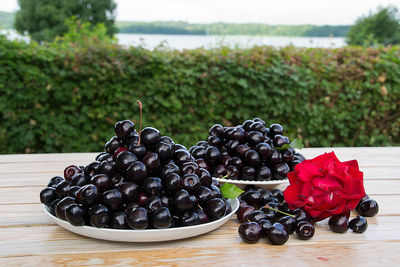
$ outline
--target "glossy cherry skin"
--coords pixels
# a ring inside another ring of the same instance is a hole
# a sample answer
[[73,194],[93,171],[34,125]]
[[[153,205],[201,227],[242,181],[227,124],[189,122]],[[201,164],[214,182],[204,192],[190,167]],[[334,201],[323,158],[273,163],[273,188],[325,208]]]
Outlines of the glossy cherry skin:
[[264,212],[263,212],[259,210],[255,210],[251,212],[247,215],[247,220],[253,222],[257,222],[257,223],[261,221],[262,220],[266,220],[267,218],[267,217]]
[[363,217],[361,216],[357,216],[357,217],[351,220],[350,220],[349,224],[349,228],[353,230],[353,232],[357,233],[361,233],[365,232],[368,226],[367,220]]
[[146,209],[141,207],[137,207],[139,208],[134,208],[130,210],[127,214],[127,222],[130,227],[136,230],[139,230],[146,229],[148,225],[148,217]]
[[117,166],[115,162],[111,161],[102,161],[99,168],[99,173],[110,175],[115,173],[117,170]]
[[258,181],[270,181],[272,178],[272,174],[270,168],[266,166],[262,166],[257,169],[256,176]]
[[147,153],[147,148],[143,145],[134,144],[130,146],[129,147],[129,151],[133,153],[139,160],[142,160],[143,158]]
[[254,222],[243,222],[245,223],[241,223],[238,230],[239,235],[242,239],[244,241],[251,244],[256,243],[260,238],[262,234],[262,230],[258,223]]
[[173,219],[171,214],[168,208],[166,207],[161,207],[153,212],[151,216],[151,221],[154,228],[161,229],[168,228],[172,226],[172,223]]
[[80,168],[78,166],[74,165],[69,165],[71,166],[66,167],[64,171],[64,178],[67,180],[72,180],[73,177],[77,174],[82,172]]
[[119,138],[116,136],[114,136],[110,138],[110,139],[105,145],[106,152],[113,154],[114,154],[115,150],[122,146]]
[[315,232],[315,228],[313,224],[307,221],[300,221],[297,225],[295,230],[297,235],[299,239],[303,240],[307,240],[312,238],[313,237]]
[[220,198],[214,198],[207,201],[204,206],[206,214],[212,219],[215,220],[219,219],[225,216],[226,212],[226,205],[224,200]]
[[269,128],[270,131],[269,134],[272,138],[273,137],[278,134],[281,135],[283,135],[284,131],[283,127],[279,124],[271,124]]
[[371,199],[367,199],[359,204],[357,210],[360,215],[366,217],[372,217],[376,215],[379,211],[379,206],[377,202],[375,200]]
[[173,158],[175,162],[178,166],[182,166],[183,163],[191,161],[191,156],[189,152],[187,150],[183,149],[179,149],[174,152]]
[[141,184],[146,177],[148,177],[148,174],[146,165],[139,161],[136,161],[129,166],[126,172],[126,178],[136,183],[137,184]]
[[71,186],[83,186],[87,184],[89,180],[85,175],[84,173],[80,173],[76,174],[72,179],[71,182]]
[[286,231],[289,235],[291,234],[295,231],[296,227],[296,221],[294,217],[290,216],[284,216],[278,219],[279,224],[280,223],[284,226]]
[[255,149],[258,153],[260,157],[261,160],[266,160],[272,155],[273,151],[273,150],[269,144],[263,142],[256,145],[256,149]]
[[166,163],[168,164],[165,164],[161,171],[160,176],[160,178],[164,179],[165,178],[169,175],[173,173],[180,175],[180,170],[178,166],[176,164],[170,163]]
[[69,205],[74,204],[76,203],[74,198],[67,196],[68,197],[64,197],[60,202],[59,201],[55,208],[55,213],[57,217],[63,220],[66,220],[65,213],[66,210]]
[[71,204],[66,208],[65,213],[66,220],[71,224],[75,226],[81,226],[85,224],[86,218],[86,212],[84,207],[80,204]]
[[121,193],[123,197],[123,200],[125,203],[128,202],[136,201],[138,197],[139,189],[138,185],[132,182],[122,182],[118,187],[118,189]]
[[166,143],[162,142],[160,142],[156,145],[155,152],[158,154],[161,161],[162,162],[166,162],[172,158],[174,153],[173,144]]
[[192,212],[187,212],[183,214],[180,218],[180,222],[182,226],[191,226],[200,224],[201,221],[200,220],[198,213],[191,211]]
[[48,187],[56,188],[56,187],[60,182],[64,181],[64,178],[63,178],[59,176],[54,176],[56,177],[52,177],[49,182],[47,186]]
[[213,146],[209,146],[208,148],[207,146],[205,158],[207,162],[213,165],[216,165],[220,163],[222,159],[222,155],[220,151],[217,147]]
[[254,131],[250,131],[247,135],[247,140],[252,146],[256,146],[258,144],[263,142],[264,141],[264,137],[262,133]]
[[127,223],[127,216],[125,212],[120,211],[112,214],[110,221],[110,227],[114,229],[128,229],[129,227],[129,225]]
[[89,184],[82,187],[81,187],[77,193],[77,198],[79,202],[80,203],[86,206],[90,206],[96,203],[98,200],[100,196],[101,192],[99,188],[95,185],[93,184]]
[[159,195],[162,191],[163,190],[162,183],[161,179],[157,177],[148,177],[143,181],[142,188],[143,190],[146,194],[151,195]]
[[110,213],[107,207],[101,204],[97,204],[95,205],[90,207],[88,211],[89,216],[90,220],[90,224],[95,227],[102,228],[108,227],[110,219]]
[[150,196],[146,202],[144,206],[148,211],[149,212],[151,213],[162,207],[164,207],[163,206],[162,202],[160,198],[156,196]]
[[90,182],[98,187],[103,192],[108,190],[111,189],[111,180],[109,176],[105,174],[99,174],[92,177]]
[[182,176],[183,188],[189,192],[194,192],[201,186],[201,182],[199,177],[196,174],[192,173],[190,174],[186,174]]
[[273,226],[268,229],[266,234],[271,243],[275,245],[281,245],[287,242],[289,236],[285,229],[283,225],[279,223],[274,223]]
[[175,210],[179,213],[184,213],[187,211],[192,210],[197,202],[196,197],[192,195],[189,194],[187,190],[181,189],[175,195],[173,199],[173,206]]
[[191,155],[196,159],[200,158],[204,158],[206,153],[206,149],[205,147],[197,146],[192,150]]
[[255,168],[254,168],[250,166],[244,166],[241,171],[241,178],[244,180],[255,180],[256,171]]
[[45,204],[46,206],[50,206],[51,202],[57,198],[57,195],[54,188],[52,187],[45,187],[40,193],[40,199],[41,203]]
[[182,174],[194,174],[199,175],[199,171],[200,172],[198,164],[195,162],[186,162],[182,164]]
[[142,143],[147,146],[150,145],[154,145],[160,141],[161,137],[160,132],[156,129],[151,127],[147,127],[142,130],[140,135]]
[[55,188],[55,193],[56,193],[58,198],[62,198],[68,195],[68,194],[70,187],[70,182],[66,180],[64,180],[57,184],[57,186]]
[[204,169],[205,168],[200,168],[199,170],[199,174],[198,176],[200,180],[202,186],[210,187],[212,183],[212,178],[208,170]]
[[[87,177],[92,177],[97,174],[98,174],[100,170],[101,162],[99,161],[95,161],[89,164],[85,167],[84,172]],[[112,162],[112,159],[111,160]]]
[[209,135],[211,136],[222,137],[224,133],[223,128],[220,124],[216,124],[212,126],[209,130]]
[[159,172],[161,167],[161,163],[159,157],[157,153],[148,153],[142,160],[143,164],[146,165],[147,172],[151,175],[159,174],[157,173]]
[[114,127],[117,137],[122,139],[127,137],[134,131],[135,127],[134,123],[132,121],[128,120],[124,120],[122,121],[118,121],[115,125]]
[[116,163],[117,167],[120,172],[125,172],[131,164],[137,161],[138,160],[136,156],[132,153],[128,151],[123,151],[119,153],[116,159]]
[[337,233],[344,233],[348,230],[349,226],[348,216],[347,215],[339,214],[340,215],[335,215],[330,218],[328,222],[329,226],[330,230]]
[[122,205],[123,201],[123,196],[121,192],[119,190],[115,189],[111,189],[103,193],[102,198],[102,203],[109,209],[114,211],[120,209]]
[[206,187],[202,186],[201,186],[196,190],[195,195],[199,201],[199,203],[204,203],[209,200],[213,198],[214,198],[214,196],[212,190]]

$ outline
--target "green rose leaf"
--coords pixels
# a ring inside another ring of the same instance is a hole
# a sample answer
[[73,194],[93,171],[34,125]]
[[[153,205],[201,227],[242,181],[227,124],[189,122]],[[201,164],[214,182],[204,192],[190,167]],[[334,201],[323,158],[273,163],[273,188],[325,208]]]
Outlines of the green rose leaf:
[[304,148],[304,146],[302,142],[298,139],[297,138],[293,140],[290,144],[286,144],[280,147],[276,147],[275,149],[280,150],[282,150],[290,148],[296,149],[300,149]]
[[240,188],[233,184],[225,183],[220,188],[220,192],[222,193],[223,197],[231,199],[237,198],[238,196],[244,192],[244,191],[240,189]]

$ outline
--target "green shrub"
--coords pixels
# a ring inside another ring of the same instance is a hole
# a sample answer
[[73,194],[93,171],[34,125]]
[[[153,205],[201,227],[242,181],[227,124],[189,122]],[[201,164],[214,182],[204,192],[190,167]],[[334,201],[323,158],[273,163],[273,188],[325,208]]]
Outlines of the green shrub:
[[249,118],[260,117],[270,123],[279,122],[286,128],[290,137],[300,137],[307,146],[375,146],[400,144],[400,51],[399,47],[385,48],[368,48],[352,47],[337,49],[310,49],[290,47],[283,48],[261,47],[241,50],[224,47],[212,50],[200,49],[183,51],[165,50],[150,51],[142,48],[124,48],[111,43],[95,45],[89,47],[65,46],[42,46],[10,41],[0,36],[0,153],[99,151],[112,135],[114,122],[123,119],[131,119],[137,124],[139,116],[136,100],[140,99],[144,106],[144,126],[158,127],[163,134],[172,136],[176,142],[189,146],[206,137],[210,126],[216,123],[235,125]]

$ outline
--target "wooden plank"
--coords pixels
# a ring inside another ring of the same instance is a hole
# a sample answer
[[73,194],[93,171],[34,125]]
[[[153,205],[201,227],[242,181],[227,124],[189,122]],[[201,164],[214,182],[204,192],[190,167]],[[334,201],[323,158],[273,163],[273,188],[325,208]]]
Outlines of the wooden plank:
[[82,153],[49,153],[27,154],[6,154],[0,155],[0,164],[5,163],[19,163],[24,162],[22,163],[35,162],[68,162],[83,161],[87,161],[94,160],[96,156],[99,152],[84,152]]
[[[10,204],[39,203],[39,194],[44,186],[34,187],[0,187],[0,205]],[[400,195],[400,180],[365,180],[364,183],[367,194],[377,195],[396,194]],[[278,187],[282,190],[284,190],[286,185]]]
[[[43,255],[49,255],[71,253],[96,253],[105,252],[154,250],[154,256],[158,257],[157,253],[164,254],[165,250],[171,247],[184,249],[215,247],[234,249],[239,251],[244,246],[250,246],[243,243],[237,233],[238,225],[237,221],[231,220],[221,227],[205,235],[171,242],[142,243],[132,243],[110,242],[83,237],[70,232],[58,226],[40,226],[8,228],[0,228],[0,232],[2,239],[0,246],[0,256]],[[356,243],[386,241],[395,241],[400,242],[400,231],[397,229],[400,222],[400,216],[377,216],[379,217],[368,218],[369,226],[367,231],[362,234],[356,234],[349,231],[343,234],[336,234],[330,231],[326,221],[318,223],[316,227],[316,233],[312,240],[306,241],[299,240],[295,235],[292,235],[286,244],[280,248],[282,251],[291,246],[300,246],[302,248],[314,244],[338,244],[345,245],[351,243]],[[261,246],[267,250],[272,247],[265,244],[266,240],[262,240],[253,247]],[[243,256],[247,255],[240,253]]]
[[398,256],[400,249],[399,243],[390,241],[362,242],[353,242],[346,244],[324,243],[322,247],[321,244],[311,244],[306,241],[297,245],[293,244],[280,246],[271,246],[261,241],[253,245],[240,243],[233,246],[217,247],[212,244],[205,244],[201,247],[193,248],[184,248],[173,245],[160,251],[156,251],[151,249],[138,251],[134,250],[125,251],[93,253],[84,253],[80,252],[57,254],[33,256],[29,255],[25,256],[0,258],[0,266],[31,266],[31,264],[45,266],[124,266],[128,265],[153,266],[236,266],[242,265],[247,266],[257,265],[262,266],[280,266],[284,264],[296,266],[319,266],[323,265],[342,266],[368,266],[372,265],[394,266],[400,264]]
[[[46,215],[42,209],[42,205],[38,203],[36,204],[24,204],[4,205],[0,205],[0,227],[17,227],[45,225],[55,225],[51,218]],[[400,212],[398,203],[400,203],[400,195],[390,195],[386,196],[382,195],[371,195],[371,198],[375,199],[378,203],[380,208],[379,216],[400,216]],[[355,211],[352,215],[353,217],[357,215]]]

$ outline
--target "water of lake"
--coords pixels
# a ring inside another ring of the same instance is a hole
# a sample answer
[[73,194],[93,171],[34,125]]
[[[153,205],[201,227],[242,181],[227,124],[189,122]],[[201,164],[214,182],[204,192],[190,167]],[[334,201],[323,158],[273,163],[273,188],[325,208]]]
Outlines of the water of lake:
[[167,35],[145,34],[117,34],[118,42],[123,45],[141,45],[149,49],[153,49],[161,44],[173,48],[181,50],[184,49],[192,49],[200,47],[210,48],[220,46],[221,44],[233,47],[247,48],[258,45],[268,45],[281,47],[291,45],[302,47],[311,47],[334,48],[346,46],[345,38],[315,37],[289,37],[267,36],[250,36],[232,35],[228,36],[208,35]]
[[[212,35],[168,35],[146,34],[115,34],[119,44],[127,46],[135,45],[136,46],[140,45],[146,48],[151,49],[161,45],[180,50],[185,49],[192,49],[201,47],[210,48],[226,45],[232,47],[248,48],[257,45],[268,45],[280,47],[285,46],[292,45],[300,47],[311,47],[334,48],[346,46],[345,38],[331,37],[290,37],[268,36],[252,36],[230,35],[226,36]],[[0,29],[0,33],[7,34],[9,39],[21,39],[29,42],[29,37],[19,35],[16,31],[12,30],[6,31]]]

